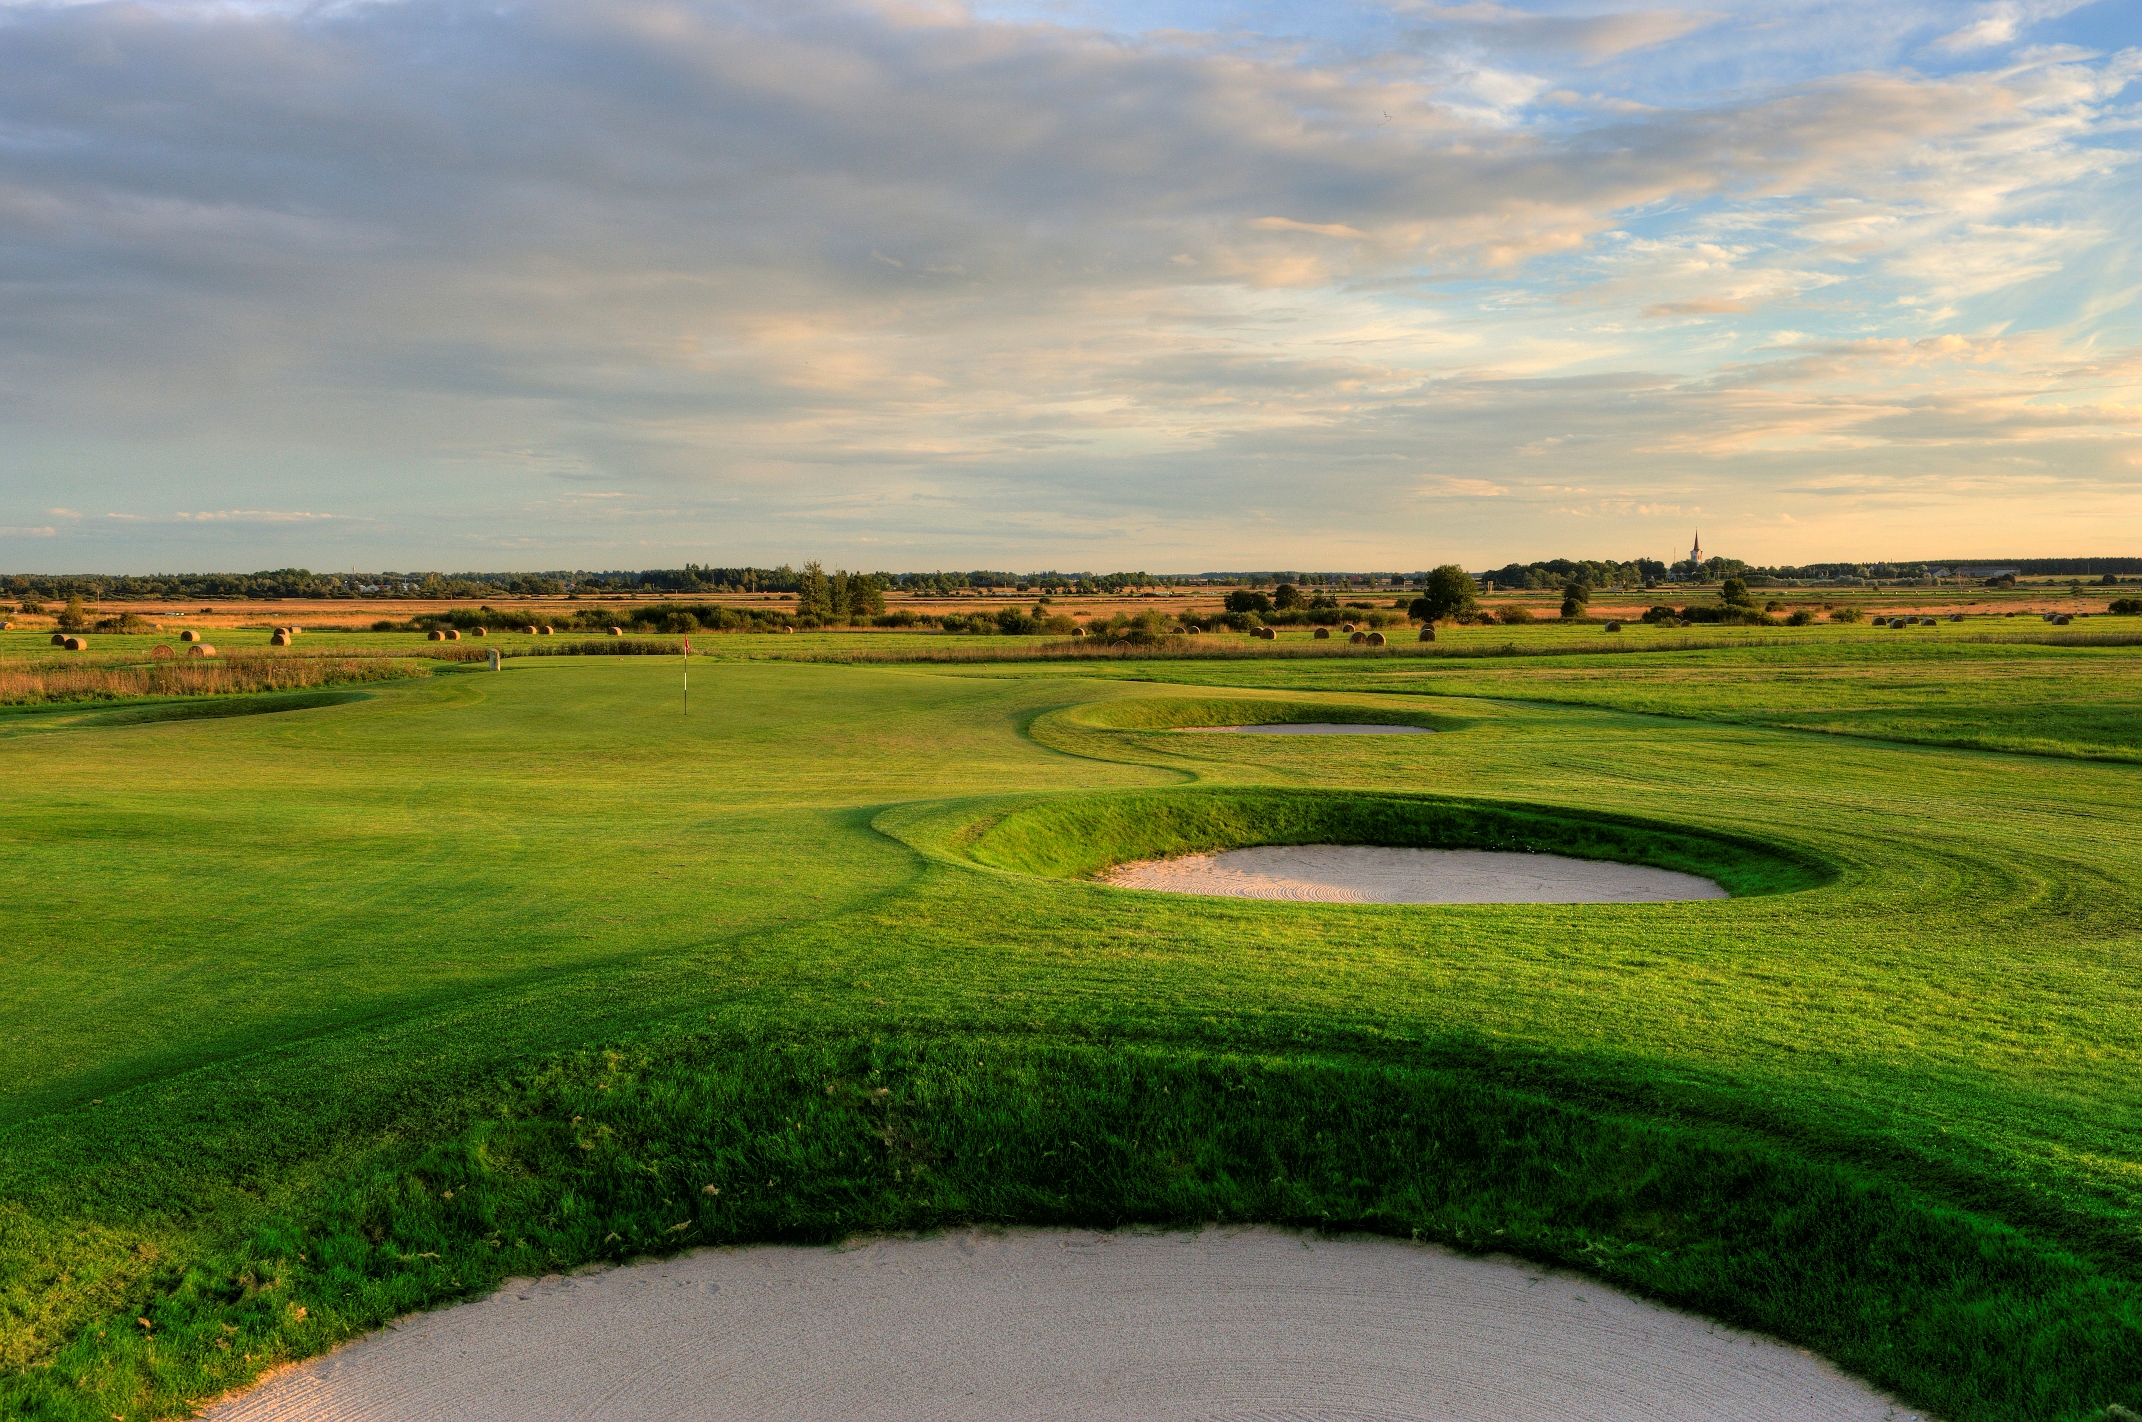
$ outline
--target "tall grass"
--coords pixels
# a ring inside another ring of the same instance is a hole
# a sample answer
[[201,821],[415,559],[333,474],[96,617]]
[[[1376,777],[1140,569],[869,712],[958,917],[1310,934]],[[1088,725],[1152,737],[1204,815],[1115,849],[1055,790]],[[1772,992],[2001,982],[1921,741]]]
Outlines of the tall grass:
[[247,656],[134,664],[57,664],[46,661],[0,665],[0,706],[42,705],[87,701],[111,701],[163,697],[191,697],[283,691],[429,675],[421,662],[400,657],[349,655],[289,657]]

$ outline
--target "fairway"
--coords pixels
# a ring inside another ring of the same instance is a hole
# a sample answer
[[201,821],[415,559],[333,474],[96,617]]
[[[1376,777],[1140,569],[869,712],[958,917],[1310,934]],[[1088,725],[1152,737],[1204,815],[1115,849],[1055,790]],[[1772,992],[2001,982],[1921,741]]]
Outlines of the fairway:
[[[1388,1234],[1554,1262],[1803,1347],[1945,1419],[2084,1419],[2142,1404],[2142,730],[2138,648],[1948,642],[1864,638],[1626,655],[1426,659],[911,663],[756,659],[767,639],[729,638],[693,670],[688,718],[673,657],[547,656],[450,665],[252,714],[106,724],[69,709],[0,719],[0,827],[8,857],[0,1014],[0,1412],[43,1419],[166,1416],[415,1308],[480,1294],[498,1280],[703,1245],[969,1224],[1265,1223]],[[1143,892],[1094,882],[1114,862],[1259,845],[1321,842],[1562,853],[1714,879],[1731,897],[1655,903],[1305,903]],[[1186,727],[1363,722],[1435,734],[1181,734]]]

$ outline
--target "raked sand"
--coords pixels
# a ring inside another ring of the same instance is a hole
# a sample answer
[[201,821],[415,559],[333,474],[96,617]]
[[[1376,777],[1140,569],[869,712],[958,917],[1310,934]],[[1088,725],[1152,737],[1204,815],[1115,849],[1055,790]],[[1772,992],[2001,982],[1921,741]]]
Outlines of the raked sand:
[[1120,887],[1245,898],[1364,903],[1632,903],[1727,898],[1726,891],[1708,878],[1656,868],[1548,855],[1468,850],[1432,850],[1367,846],[1313,845],[1261,847],[1120,864],[1103,876],[1103,881]]
[[1913,1416],[1813,1355],[1526,1263],[1371,1237],[1320,1238],[1261,1228],[1210,1229],[1195,1234],[1021,1230],[873,1241],[842,1249],[767,1246],[703,1251],[663,1262],[515,1284],[486,1300],[412,1318],[317,1361],[289,1369],[206,1414],[216,1422],[743,1422],[906,1422],[1101,1422],[1399,1422],[1718,1422],[1900,1421]]

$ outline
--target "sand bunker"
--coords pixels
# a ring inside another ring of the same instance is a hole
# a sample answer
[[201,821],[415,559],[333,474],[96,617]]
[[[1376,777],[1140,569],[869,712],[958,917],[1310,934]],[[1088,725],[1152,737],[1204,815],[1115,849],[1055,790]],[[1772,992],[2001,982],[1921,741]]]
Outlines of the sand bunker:
[[1301,722],[1297,723],[1273,723],[1233,726],[1188,727],[1183,729],[1197,733],[1222,733],[1288,735],[1399,735],[1434,734],[1430,729],[1411,725],[1325,722]]
[[1813,1422],[1817,1419],[1901,1419],[1909,1415],[1811,1354],[1622,1295],[1581,1277],[1386,1239],[1321,1239],[1265,1229],[1214,1229],[1191,1235],[1028,1230],[874,1242],[842,1250],[772,1246],[706,1251],[669,1261],[512,1286],[483,1302],[411,1318],[209,1411],[214,1422],[525,1422],[975,1419],[1229,1419],[1233,1422],[1527,1422],[1546,1417],[1594,1422]]
[[1431,850],[1367,846],[1315,845],[1262,847],[1121,864],[1102,878],[1115,886],[1183,893],[1248,898],[1361,903],[1631,903],[1727,898],[1726,890],[1707,878],[1657,868],[1549,855],[1466,850]]

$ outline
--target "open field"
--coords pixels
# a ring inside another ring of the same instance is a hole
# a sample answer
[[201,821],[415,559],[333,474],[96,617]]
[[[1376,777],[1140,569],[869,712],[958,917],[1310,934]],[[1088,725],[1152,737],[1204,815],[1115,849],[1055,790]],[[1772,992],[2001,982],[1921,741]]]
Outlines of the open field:
[[[1221,1219],[1371,1230],[1547,1259],[1806,1346],[1947,1419],[2083,1418],[2142,1402],[2142,833],[2142,648],[2055,637],[2002,620],[1916,629],[1632,629],[1611,655],[1598,629],[1463,629],[1411,655],[965,662],[814,660],[951,645],[1017,650],[1023,639],[856,633],[710,637],[685,719],[671,657],[538,656],[355,687],[337,704],[114,725],[74,707],[0,717],[0,832],[10,950],[0,968],[0,1412],[46,1419],[164,1416],[400,1313],[523,1274],[728,1239],[804,1239],[968,1221],[1081,1225]],[[1197,899],[1113,889],[1085,877],[1114,857],[1355,835],[1428,847],[1534,848],[1710,871],[1734,899],[1662,904],[1392,906]],[[1183,725],[1361,717],[1433,726],[1436,736],[1187,736]],[[317,634],[287,651],[423,655],[409,634]],[[48,657],[10,632],[0,657]]]

